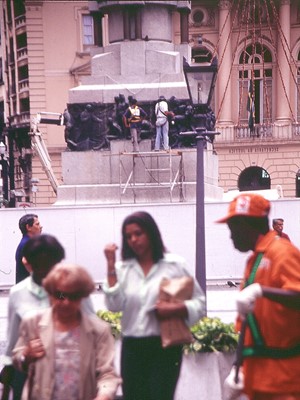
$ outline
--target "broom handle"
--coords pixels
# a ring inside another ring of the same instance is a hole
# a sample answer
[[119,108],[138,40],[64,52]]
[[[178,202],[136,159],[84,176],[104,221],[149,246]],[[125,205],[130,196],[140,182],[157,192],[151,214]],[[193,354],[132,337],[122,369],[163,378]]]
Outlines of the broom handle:
[[244,344],[245,334],[247,323],[247,318],[245,318],[242,323],[241,329],[238,342],[236,353],[236,360],[234,365],[236,366],[235,377],[235,383],[238,383],[239,379],[238,377],[239,373],[239,370],[242,365],[243,361],[243,352]]

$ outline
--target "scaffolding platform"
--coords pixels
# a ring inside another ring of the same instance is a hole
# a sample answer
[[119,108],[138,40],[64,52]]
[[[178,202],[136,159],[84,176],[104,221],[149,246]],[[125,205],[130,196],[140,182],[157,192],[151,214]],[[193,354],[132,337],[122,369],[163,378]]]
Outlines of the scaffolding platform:
[[171,203],[174,197],[174,189],[178,187],[179,201],[184,201],[183,191],[184,171],[182,150],[171,150],[167,151],[131,152],[120,152],[120,168],[119,172],[120,182],[120,203],[128,190],[132,191],[135,203],[138,196],[138,191],[151,189],[154,191],[163,189],[168,190]]

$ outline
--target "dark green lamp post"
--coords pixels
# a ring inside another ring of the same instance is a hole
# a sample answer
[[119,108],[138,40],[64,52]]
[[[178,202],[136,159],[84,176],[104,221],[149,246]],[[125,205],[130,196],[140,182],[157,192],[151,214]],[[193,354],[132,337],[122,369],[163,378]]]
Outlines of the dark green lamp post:
[[183,65],[183,69],[189,95],[193,108],[193,115],[191,125],[193,130],[188,132],[182,132],[181,134],[195,137],[197,142],[197,178],[196,201],[196,278],[206,296],[206,266],[205,243],[205,222],[204,201],[205,197],[204,188],[204,151],[207,140],[213,142],[214,136],[220,133],[214,131],[215,123],[215,118],[210,106],[211,100],[213,95],[217,74],[217,61],[215,57],[210,65],[200,65],[202,64],[189,65],[184,57]]

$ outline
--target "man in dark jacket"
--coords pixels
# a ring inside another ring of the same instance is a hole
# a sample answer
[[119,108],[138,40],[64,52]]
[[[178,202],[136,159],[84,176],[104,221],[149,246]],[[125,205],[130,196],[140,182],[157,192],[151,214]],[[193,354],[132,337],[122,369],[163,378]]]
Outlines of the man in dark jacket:
[[15,258],[16,260],[16,284],[29,276],[29,273],[26,269],[22,261],[23,255],[23,247],[31,237],[41,234],[42,230],[42,227],[38,218],[37,214],[26,214],[20,218],[19,223],[19,227],[21,231],[23,236],[16,250]]

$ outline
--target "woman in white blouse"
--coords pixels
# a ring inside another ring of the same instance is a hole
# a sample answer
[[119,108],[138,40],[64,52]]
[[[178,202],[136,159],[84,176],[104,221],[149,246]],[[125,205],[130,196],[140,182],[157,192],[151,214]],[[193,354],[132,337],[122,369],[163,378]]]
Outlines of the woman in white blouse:
[[174,316],[182,317],[188,325],[192,325],[202,317],[204,312],[204,294],[195,280],[192,298],[183,302],[173,303],[158,301],[159,289],[162,278],[176,278],[190,275],[186,268],[185,262],[181,257],[166,252],[158,227],[151,215],[145,212],[136,212],[125,219],[122,226],[122,246],[121,253],[122,261],[116,262],[117,244],[110,244],[106,246],[104,251],[107,259],[107,279],[103,286],[108,309],[112,311],[122,311],[122,334],[121,373],[123,380],[123,400],[172,400],[179,375],[182,357],[182,346],[174,346],[162,349],[160,334],[160,320]]

